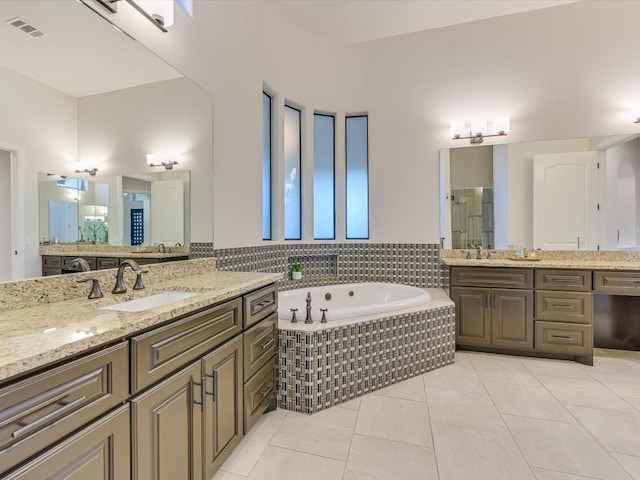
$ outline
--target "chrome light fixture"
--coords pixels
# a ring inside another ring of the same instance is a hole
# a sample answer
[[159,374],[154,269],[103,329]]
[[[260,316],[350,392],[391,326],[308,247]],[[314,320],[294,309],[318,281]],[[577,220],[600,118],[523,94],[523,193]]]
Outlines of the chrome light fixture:
[[510,121],[509,117],[504,117],[493,120],[492,125],[492,133],[487,133],[487,121],[483,119],[478,119],[471,122],[468,130],[464,121],[458,121],[452,122],[450,126],[451,138],[454,139],[469,139],[471,144],[478,144],[483,143],[483,139],[486,137],[505,136],[508,134],[510,126]]
[[163,32],[167,32],[169,27],[173,25],[174,19],[174,0],[95,0],[112,13],[117,13],[117,3],[120,1],[125,1]]
[[98,168],[94,166],[90,166],[84,163],[80,162],[72,162],[72,168],[74,168],[75,172],[78,173],[87,173],[91,176],[95,176],[98,170]]
[[631,105],[630,109],[632,118],[634,119],[634,123],[640,123],[640,103],[635,104]]
[[159,154],[146,154],[146,161],[148,166],[152,167],[159,166],[163,166],[167,170],[172,170],[174,165],[177,165],[180,158],[180,153],[161,153]]

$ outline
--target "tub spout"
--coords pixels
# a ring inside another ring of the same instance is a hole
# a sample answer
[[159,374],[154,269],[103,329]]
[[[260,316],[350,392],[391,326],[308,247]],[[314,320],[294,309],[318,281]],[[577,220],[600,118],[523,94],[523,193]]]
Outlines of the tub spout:
[[292,312],[292,316],[291,323],[297,323],[296,312],[299,310],[296,308],[291,308],[290,311]]
[[312,301],[310,292],[307,293],[306,302],[306,313],[305,324],[309,324],[313,323],[313,321],[311,315],[311,303]]
[[327,323],[326,314],[326,312],[329,310],[326,308],[321,308],[320,310],[322,313],[321,323]]

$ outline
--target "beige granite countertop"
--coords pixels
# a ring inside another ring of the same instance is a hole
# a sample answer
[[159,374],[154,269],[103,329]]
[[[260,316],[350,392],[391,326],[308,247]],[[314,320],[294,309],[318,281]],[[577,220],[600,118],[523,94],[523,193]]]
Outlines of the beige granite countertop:
[[[535,251],[536,259],[512,260],[513,252],[506,250],[491,250],[491,259],[486,258],[488,251],[482,251],[482,259],[475,259],[476,251],[468,249],[462,250],[441,250],[440,261],[444,264],[450,266],[508,267],[513,268],[536,268],[605,270],[640,271],[640,252],[615,251]],[[468,251],[471,255],[470,259],[465,258]]]
[[[213,271],[157,282],[143,290],[116,296],[106,294],[102,299],[73,298],[55,302],[37,304],[33,306],[0,311],[0,381],[132,335],[136,332],[162,323],[180,315],[217,303],[279,280],[283,274]],[[180,291],[195,292],[199,295],[163,306],[140,312],[125,312],[101,310],[100,307],[158,293],[163,291]],[[174,263],[187,263],[192,261]]]
[[157,247],[143,247],[144,251],[138,247],[113,246],[106,244],[91,245],[83,244],[57,244],[55,245],[41,245],[39,249],[40,255],[62,256],[69,257],[92,257],[115,258],[172,258],[189,256],[190,251],[189,247],[176,247],[170,246],[166,247],[166,252],[159,252]]

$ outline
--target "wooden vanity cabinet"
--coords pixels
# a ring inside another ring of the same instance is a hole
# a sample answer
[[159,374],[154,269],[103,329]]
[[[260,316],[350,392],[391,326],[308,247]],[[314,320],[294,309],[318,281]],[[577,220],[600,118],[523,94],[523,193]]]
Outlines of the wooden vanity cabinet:
[[[456,305],[456,343],[461,346],[478,346],[520,350],[532,350],[534,342],[533,306],[533,271],[524,269],[482,268],[453,268],[451,295]],[[497,287],[495,288],[478,288],[477,286]]]

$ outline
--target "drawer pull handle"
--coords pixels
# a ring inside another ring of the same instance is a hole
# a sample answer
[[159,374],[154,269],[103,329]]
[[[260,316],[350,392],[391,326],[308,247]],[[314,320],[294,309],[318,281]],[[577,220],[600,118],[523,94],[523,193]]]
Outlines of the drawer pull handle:
[[552,335],[553,338],[561,340],[571,340],[572,338],[570,336],[556,335]]
[[554,277],[550,279],[553,282],[558,282],[563,283],[574,282],[574,279],[570,278],[562,277],[556,278],[558,277]]
[[202,411],[204,411],[205,397],[206,392],[205,391],[206,388],[205,383],[205,378],[203,375],[201,378],[201,382],[193,382],[194,385],[200,387],[200,401],[193,400],[193,404],[200,405]]
[[485,306],[488,310],[489,307],[489,305],[490,299],[489,301],[490,294],[487,294],[485,297]]
[[275,337],[274,337],[270,339],[263,344],[261,346],[262,349],[265,350],[275,343]]
[[271,298],[269,298],[267,299],[262,301],[257,304],[257,306],[261,308],[265,308],[268,306],[272,305],[274,302],[275,301]]
[[267,388],[260,394],[262,398],[264,398],[268,396],[275,388],[275,384],[270,384],[266,386]]
[[205,392],[206,395],[210,395],[212,398],[212,402],[215,402],[217,395],[218,382],[217,381],[217,371],[213,370],[212,374],[205,374],[205,377],[210,378],[212,378],[213,388],[213,392]]
[[12,432],[12,438],[18,438],[27,434],[45,425],[56,417],[64,415],[67,411],[74,410],[72,409],[86,400],[86,396],[82,396],[70,402],[57,401],[58,405],[62,405],[61,408],[54,411],[32,422],[23,422],[19,424],[23,427]]
[[564,304],[552,304],[552,307],[557,308],[565,309],[569,309],[574,308],[570,305]]

